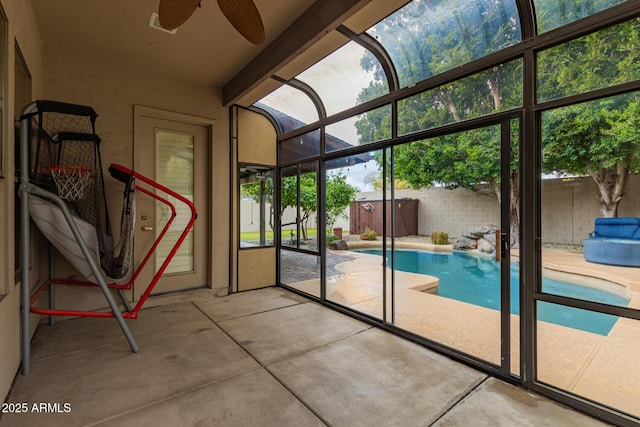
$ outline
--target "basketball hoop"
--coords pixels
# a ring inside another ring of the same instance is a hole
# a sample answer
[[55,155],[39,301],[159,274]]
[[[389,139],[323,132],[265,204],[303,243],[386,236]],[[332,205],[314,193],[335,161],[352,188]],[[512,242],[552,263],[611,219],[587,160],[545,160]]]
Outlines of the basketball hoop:
[[73,201],[83,199],[85,196],[93,177],[93,168],[76,166],[53,166],[49,168],[57,188],[58,196],[66,200]]

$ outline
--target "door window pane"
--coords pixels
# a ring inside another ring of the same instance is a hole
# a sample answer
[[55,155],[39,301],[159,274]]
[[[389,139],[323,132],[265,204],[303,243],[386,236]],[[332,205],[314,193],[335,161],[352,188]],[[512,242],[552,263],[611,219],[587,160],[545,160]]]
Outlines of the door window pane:
[[282,249],[280,251],[280,283],[317,297],[320,297],[320,274],[321,260],[320,256]]
[[[194,135],[160,130],[156,130],[155,137],[156,141],[156,178],[159,183],[175,191],[194,203],[194,167],[193,163],[194,145]],[[169,195],[168,200],[174,205],[178,213],[155,253],[155,267],[157,271],[179,237],[191,215],[189,207]],[[193,230],[191,230],[166,270],[164,274],[194,271],[193,253],[194,249]],[[171,210],[164,204],[156,201],[156,223],[154,229],[157,237],[171,215]],[[179,213],[182,209],[185,213]]]
[[314,252],[318,253],[318,219],[317,215],[318,209],[318,161],[311,161],[281,169],[280,208],[281,234],[281,245]]
[[640,113],[639,93],[632,93],[546,111],[542,115],[541,233],[542,237],[542,292],[619,306],[628,306],[636,292],[630,279],[640,272],[640,217],[640,173],[639,165],[640,141],[637,136]]
[[298,203],[300,207],[300,223],[298,239],[299,248],[317,253],[319,251],[318,240],[319,233],[318,226],[318,206],[319,201],[318,186],[318,161],[300,163],[299,185],[300,189]]
[[[640,351],[640,321],[544,302],[538,302],[537,341],[537,352],[538,380],[542,382],[617,409],[640,418],[640,371],[637,358]],[[588,331],[541,318],[549,313],[554,313],[555,318],[578,319],[583,325],[598,325],[607,331]]]
[[[331,301],[378,319],[384,319],[385,283],[384,274],[388,271],[380,254],[384,248],[384,233],[390,233],[382,222],[384,195],[374,189],[372,178],[377,176],[378,170],[376,159],[382,159],[382,150],[373,152],[326,161],[326,192],[325,197],[327,224],[330,229],[327,234],[331,233],[337,226],[341,227],[342,238],[346,243],[349,250],[344,250],[328,248],[326,254],[326,298]],[[367,251],[376,250],[374,254]]]
[[[393,237],[394,249],[389,255],[388,263],[393,266],[394,292],[394,322],[396,326],[497,365],[501,365],[502,319],[502,265],[496,256],[497,233],[501,232],[501,202],[508,202],[500,194],[501,170],[501,127],[497,125],[399,145],[393,148],[393,173],[387,173],[388,192],[393,192],[391,203],[395,233]],[[517,287],[518,268],[516,263],[512,268],[512,289]],[[519,305],[511,300],[511,310],[517,310]]]
[[280,184],[280,210],[281,242],[282,246],[297,247],[298,225],[298,213],[297,204],[298,182],[297,178],[298,170],[297,165],[286,167],[281,169]]
[[538,377],[540,381],[638,417],[640,381],[637,358],[640,340],[638,321],[617,316],[609,306],[627,307],[637,311],[640,307],[640,289],[637,285],[640,277],[640,182],[639,165],[640,141],[638,137],[640,106],[636,92],[553,109],[542,113],[541,230],[542,243],[541,252],[541,291],[546,294],[606,304],[598,312],[570,306],[541,301],[537,301],[537,355]]

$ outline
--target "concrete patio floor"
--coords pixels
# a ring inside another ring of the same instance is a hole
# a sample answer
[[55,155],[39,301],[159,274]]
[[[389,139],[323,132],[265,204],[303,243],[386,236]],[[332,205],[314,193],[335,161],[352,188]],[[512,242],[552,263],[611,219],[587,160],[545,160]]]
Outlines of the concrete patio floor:
[[[383,271],[379,256],[348,251],[350,258],[334,266],[336,274],[327,277],[327,300],[340,304],[379,319],[383,316],[383,301],[395,301],[394,325],[400,328],[495,364],[499,366],[501,359],[500,312],[482,307],[442,297],[425,291],[437,287],[438,279],[428,275],[395,271],[395,293],[392,297],[389,287],[386,299],[383,293]],[[541,321],[537,321],[537,374],[540,381],[621,410],[636,417],[640,417],[640,362],[637,356],[640,352],[640,321],[620,318],[607,336],[582,331]],[[543,265],[545,273],[566,281],[568,273],[585,285],[602,287],[629,298],[629,307],[640,308],[640,269],[602,265],[586,262],[581,254],[554,250],[543,252]],[[520,359],[519,316],[511,314],[511,371],[518,376]],[[319,280],[306,280],[288,285],[312,295],[319,290]],[[426,249],[424,244],[404,243],[403,248]],[[387,283],[391,283],[391,273],[387,269]],[[344,258],[344,252],[337,252]]]
[[[599,421],[549,400],[498,380],[401,338],[327,308],[280,288],[270,288],[215,298],[206,291],[184,293],[171,298],[152,299],[137,320],[129,323],[141,350],[133,355],[113,319],[78,319],[59,322],[54,326],[40,325],[33,341],[31,375],[18,375],[6,403],[28,403],[28,413],[3,413],[0,418],[0,427],[45,425],[50,426],[110,425],[157,426],[278,426],[293,425],[374,426],[527,425],[580,426],[603,425]],[[59,404],[60,413],[44,413],[33,411],[40,403]]]

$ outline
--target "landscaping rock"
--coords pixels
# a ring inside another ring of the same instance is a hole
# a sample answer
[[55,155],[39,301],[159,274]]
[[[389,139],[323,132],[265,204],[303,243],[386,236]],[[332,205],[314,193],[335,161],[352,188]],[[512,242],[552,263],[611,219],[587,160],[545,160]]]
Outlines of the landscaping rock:
[[463,231],[462,233],[462,237],[469,239],[476,240],[482,236],[482,235],[479,236],[469,231]]
[[489,253],[493,253],[495,250],[495,245],[490,242],[486,239],[484,238],[480,238],[477,242],[477,249],[482,252]]
[[489,233],[484,235],[483,238],[484,239],[489,242],[489,243],[495,247],[496,245],[496,235],[494,231],[493,233]]
[[491,233],[495,233],[498,228],[497,226],[489,224],[479,224],[471,227],[472,228],[468,230],[468,234],[469,233],[478,237],[478,238],[482,237],[487,234]]
[[453,246],[453,249],[456,250],[472,249],[476,249],[477,245],[477,240],[468,238],[466,237],[462,237],[458,239],[457,239]]
[[334,250],[348,250],[348,246],[346,242],[343,240],[334,240],[336,241],[332,241],[329,245],[329,249]]
[[496,236],[495,234],[498,229],[495,225],[489,224],[479,224],[471,227],[461,233],[462,237],[455,242],[453,249],[461,250],[472,249],[477,249],[483,252],[490,253],[494,253],[496,245]]

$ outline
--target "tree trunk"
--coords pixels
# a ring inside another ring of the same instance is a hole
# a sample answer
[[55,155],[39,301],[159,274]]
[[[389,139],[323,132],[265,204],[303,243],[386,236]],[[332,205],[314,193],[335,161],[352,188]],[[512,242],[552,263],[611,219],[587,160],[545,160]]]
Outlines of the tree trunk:
[[[519,210],[520,205],[519,180],[518,169],[510,172],[510,187],[509,202],[510,224],[509,226],[510,230],[510,246],[513,248],[519,248],[519,221],[520,217]],[[501,191],[500,184],[495,180],[490,178],[489,181],[494,194],[498,201],[500,207],[502,206],[501,199]]]
[[444,99],[444,102],[452,115],[453,115],[454,121],[457,122],[461,121],[462,119],[458,111],[449,91],[448,90],[446,91],[442,91],[440,92]]
[[[500,111],[501,107],[501,100],[498,80],[496,75],[494,78],[490,78],[487,82],[491,93],[493,98],[494,106],[494,111]],[[493,72],[497,72],[497,68],[495,68]]]
[[511,171],[510,194],[510,243],[512,248],[519,248],[519,231],[520,210],[519,212],[520,205],[519,182],[519,170],[515,170]]
[[310,211],[305,211],[302,216],[300,220],[301,229],[302,235],[302,239],[305,241],[309,240],[308,239],[308,232],[307,228],[308,228],[307,224],[308,220],[312,214],[314,212]]
[[596,183],[599,191],[598,196],[598,200],[600,204],[600,216],[606,218],[613,218],[618,216],[618,206],[625,194],[629,171],[627,168],[620,164],[608,168],[600,168],[597,172],[588,168],[588,173]]
[[501,187],[499,183],[494,179],[493,178],[489,178],[489,182],[493,191],[494,194],[498,201],[499,205],[501,205]]

